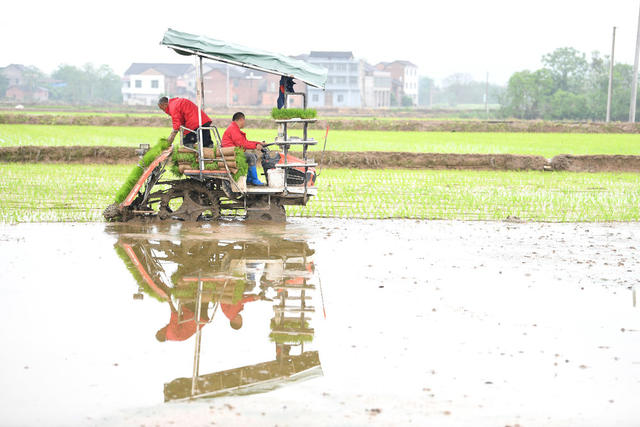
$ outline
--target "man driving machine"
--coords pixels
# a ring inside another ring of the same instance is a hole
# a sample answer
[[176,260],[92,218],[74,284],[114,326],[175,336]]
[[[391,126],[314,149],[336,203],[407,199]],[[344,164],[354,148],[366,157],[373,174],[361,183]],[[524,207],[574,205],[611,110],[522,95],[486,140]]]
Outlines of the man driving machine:
[[245,125],[245,115],[241,112],[236,112],[232,118],[232,122],[228,128],[225,131],[222,138],[222,147],[240,147],[245,150],[245,156],[249,167],[247,175],[247,184],[258,186],[263,186],[264,184],[258,179],[256,167],[257,161],[257,154],[246,152],[246,150],[262,150],[262,143],[247,140],[246,133],[241,130]]

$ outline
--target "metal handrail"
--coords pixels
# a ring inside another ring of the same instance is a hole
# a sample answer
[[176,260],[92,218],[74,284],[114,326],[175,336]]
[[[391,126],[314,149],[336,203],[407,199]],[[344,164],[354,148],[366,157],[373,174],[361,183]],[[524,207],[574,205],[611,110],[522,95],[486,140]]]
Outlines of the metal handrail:
[[[221,158],[225,168],[229,180],[235,182],[225,158],[222,152],[222,143],[218,128],[213,124],[210,126],[202,126],[197,130],[210,130],[213,135],[215,140],[213,145],[214,155],[215,155],[216,150],[220,149]],[[180,126],[181,146],[199,154],[200,155],[202,144],[199,144],[199,150],[192,148],[184,146],[184,131],[194,132],[198,131],[185,127],[187,126]],[[199,169],[201,173],[204,169],[204,153],[202,150],[202,155],[200,156]],[[237,188],[242,195],[246,194],[246,192],[236,185]],[[198,136],[201,137],[201,132],[198,132]]]

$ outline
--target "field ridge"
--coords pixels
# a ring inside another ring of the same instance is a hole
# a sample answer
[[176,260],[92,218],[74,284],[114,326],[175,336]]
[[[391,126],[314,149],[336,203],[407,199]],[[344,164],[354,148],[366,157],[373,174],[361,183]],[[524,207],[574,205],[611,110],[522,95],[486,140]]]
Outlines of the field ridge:
[[[640,156],[630,155],[577,155],[563,154],[555,156],[551,159],[534,155],[435,153],[384,152],[348,152],[326,151],[323,155],[317,151],[313,154],[320,167],[358,169],[433,169],[521,171],[526,170],[542,171],[595,172],[640,172]],[[24,146],[20,147],[0,147],[0,163],[68,163],[91,164],[136,164],[139,159],[133,148],[125,147],[93,146]],[[295,156],[301,156],[301,153],[291,152]]]

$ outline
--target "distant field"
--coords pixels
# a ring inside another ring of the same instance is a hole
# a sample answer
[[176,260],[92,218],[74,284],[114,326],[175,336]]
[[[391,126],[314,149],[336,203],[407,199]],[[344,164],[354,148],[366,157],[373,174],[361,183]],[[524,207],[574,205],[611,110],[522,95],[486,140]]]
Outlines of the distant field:
[[50,115],[57,116],[55,115],[66,116],[101,116],[124,117],[128,116],[135,117],[152,117],[158,115],[160,113],[138,113],[102,112],[80,111],[47,111],[25,110],[0,110],[0,114],[15,114],[38,115]]
[[[72,111],[51,111],[21,110],[0,110],[0,114],[31,115],[64,116],[73,116],[88,117],[92,116],[109,117],[157,117],[163,114],[159,111],[156,113],[146,113],[96,112],[80,111],[76,112]],[[375,116],[369,115],[365,116],[359,115],[323,115],[321,110],[317,119],[336,120],[389,121],[400,121],[415,120],[426,121],[459,120],[463,118],[462,116],[448,115],[445,117],[395,117]],[[271,119],[271,115],[250,115],[249,119]],[[227,115],[216,114],[214,109],[214,112],[208,114],[212,119],[217,118],[226,118]],[[464,118],[464,120],[484,120],[479,118]]]
[[[321,172],[318,182],[319,194],[305,207],[287,207],[288,215],[308,217],[446,219],[465,219],[500,220],[513,216],[532,221],[640,221],[640,177],[636,174],[570,173],[408,170],[360,170],[328,169]],[[0,222],[6,223],[48,221],[102,221],[102,210],[113,201],[114,195],[130,171],[130,166],[3,164],[0,170]]]
[[[406,152],[463,153],[499,153],[541,155],[550,158],[558,154],[613,154],[640,155],[640,136],[633,134],[581,134],[575,133],[437,132],[367,131],[343,130],[329,131],[327,149],[337,151],[383,151]],[[70,146],[74,145],[91,146],[136,146],[141,143],[154,143],[158,138],[169,135],[170,128],[138,127],[123,127],[20,125],[0,125],[0,146]],[[276,131],[269,129],[246,129],[249,139],[260,141],[273,141]],[[325,132],[319,130],[311,130],[310,135],[320,143],[312,149],[321,150]],[[301,131],[293,131],[292,135],[300,135]]]

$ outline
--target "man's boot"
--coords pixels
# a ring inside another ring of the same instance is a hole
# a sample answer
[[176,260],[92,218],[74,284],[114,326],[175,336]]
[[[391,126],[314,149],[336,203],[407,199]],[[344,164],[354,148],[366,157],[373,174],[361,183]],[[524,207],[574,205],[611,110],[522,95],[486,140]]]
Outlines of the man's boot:
[[257,173],[256,166],[249,166],[247,176],[247,183],[251,185],[258,186],[264,186],[264,185],[258,178]]

